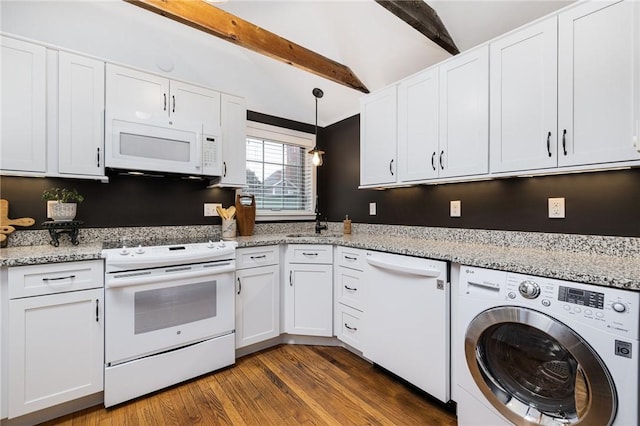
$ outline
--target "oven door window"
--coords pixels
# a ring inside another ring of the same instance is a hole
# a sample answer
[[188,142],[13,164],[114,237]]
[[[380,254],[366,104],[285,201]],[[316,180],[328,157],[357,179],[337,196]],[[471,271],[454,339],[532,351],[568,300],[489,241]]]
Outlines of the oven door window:
[[146,333],[215,317],[217,302],[217,283],[215,281],[195,284],[139,291],[134,294],[134,308],[135,334]]
[[609,373],[603,362],[588,344],[572,330],[554,319],[536,311],[514,307],[499,307],[484,312],[474,319],[467,330],[465,353],[469,369],[477,385],[495,408],[513,422],[532,424],[573,424],[578,423],[607,425],[613,420],[617,404],[615,390]]

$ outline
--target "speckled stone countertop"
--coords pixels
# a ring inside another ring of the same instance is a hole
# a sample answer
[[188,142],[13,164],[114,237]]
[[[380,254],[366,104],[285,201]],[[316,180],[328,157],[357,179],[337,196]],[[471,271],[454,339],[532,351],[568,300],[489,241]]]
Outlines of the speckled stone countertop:
[[[354,234],[343,236],[338,233],[340,224],[331,224],[328,234],[320,237],[311,236],[293,237],[289,235],[293,232],[310,233],[309,227],[293,229],[266,225],[250,237],[240,237],[236,239],[239,248],[275,244],[329,244],[409,255],[448,261],[465,265],[482,267],[619,288],[640,292],[640,239],[621,237],[580,236],[557,234],[541,234],[501,231],[461,230],[373,225],[354,226]],[[0,249],[0,266],[11,266],[95,259],[100,259],[102,242],[86,242],[76,246],[54,248],[48,245],[20,246]],[[199,229],[190,239],[195,242],[209,239]],[[215,239],[220,235],[213,232],[211,236]]]

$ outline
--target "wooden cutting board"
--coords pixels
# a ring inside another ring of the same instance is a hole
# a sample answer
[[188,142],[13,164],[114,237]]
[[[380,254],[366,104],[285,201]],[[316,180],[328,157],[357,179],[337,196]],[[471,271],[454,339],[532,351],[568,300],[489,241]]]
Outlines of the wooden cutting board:
[[246,196],[242,196],[238,194],[235,201],[236,217],[238,232],[239,236],[252,236],[255,222],[256,207],[254,195]]
[[4,199],[0,199],[0,246],[3,247],[6,245],[7,235],[15,231],[14,225],[19,226],[32,226],[36,221],[32,218],[27,218],[9,219],[8,215],[9,209],[9,202]]

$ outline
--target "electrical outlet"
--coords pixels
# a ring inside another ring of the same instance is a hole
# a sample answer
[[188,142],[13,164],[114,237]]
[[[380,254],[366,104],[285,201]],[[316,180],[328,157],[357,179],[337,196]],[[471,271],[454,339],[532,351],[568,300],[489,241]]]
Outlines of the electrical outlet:
[[216,207],[222,207],[222,203],[204,203],[204,216],[219,216]]
[[369,204],[369,215],[373,215],[372,216],[376,215],[377,211],[376,207],[376,203],[374,202],[370,203]]
[[450,201],[450,217],[461,217],[461,202],[460,200],[456,200],[454,201]]
[[562,197],[558,198],[548,198],[548,218],[565,218],[565,198]]

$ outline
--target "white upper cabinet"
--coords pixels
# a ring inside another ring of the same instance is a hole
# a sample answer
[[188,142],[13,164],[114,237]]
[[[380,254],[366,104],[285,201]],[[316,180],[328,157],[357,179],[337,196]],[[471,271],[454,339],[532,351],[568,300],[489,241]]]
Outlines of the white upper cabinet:
[[0,169],[13,171],[36,172],[46,172],[46,49],[42,46],[5,37],[0,37],[1,54],[0,69],[2,93],[0,107]]
[[640,97],[640,1],[629,1],[612,3],[595,1],[582,4],[559,14],[559,50],[558,54],[559,70],[559,166],[604,163],[640,159],[639,145]]
[[490,44],[490,163],[492,172],[499,172],[556,167],[557,163],[557,20],[556,16],[509,35]]
[[397,97],[396,86],[394,85],[367,96],[361,98],[360,135],[360,185],[378,185],[395,183],[397,179],[396,149],[397,145]]
[[59,173],[100,176],[104,175],[104,129],[103,125],[104,111],[104,62],[65,52],[59,52],[58,61],[59,66],[58,83],[58,163]]
[[461,54],[440,65],[440,152],[436,154],[440,177],[455,177],[488,173],[489,103],[489,69],[488,46],[481,47]]
[[169,90],[169,80],[159,76],[110,64],[106,66],[106,119],[108,127],[112,118],[130,122],[161,125],[168,125],[170,105]]
[[221,186],[236,187],[241,187],[246,186],[246,118],[247,114],[246,105],[246,101],[242,98],[226,94],[222,94],[221,100],[222,104],[221,121],[222,119],[222,170],[219,183]]
[[437,158],[439,151],[439,89],[438,68],[434,67],[424,71],[410,78],[399,83],[397,90],[398,102],[398,177],[401,182],[421,180],[438,177]]
[[221,97],[220,92],[172,80],[170,82],[170,108],[169,115],[174,124],[180,128],[183,123],[187,127],[192,123],[202,126],[202,132],[206,135],[220,136]]

